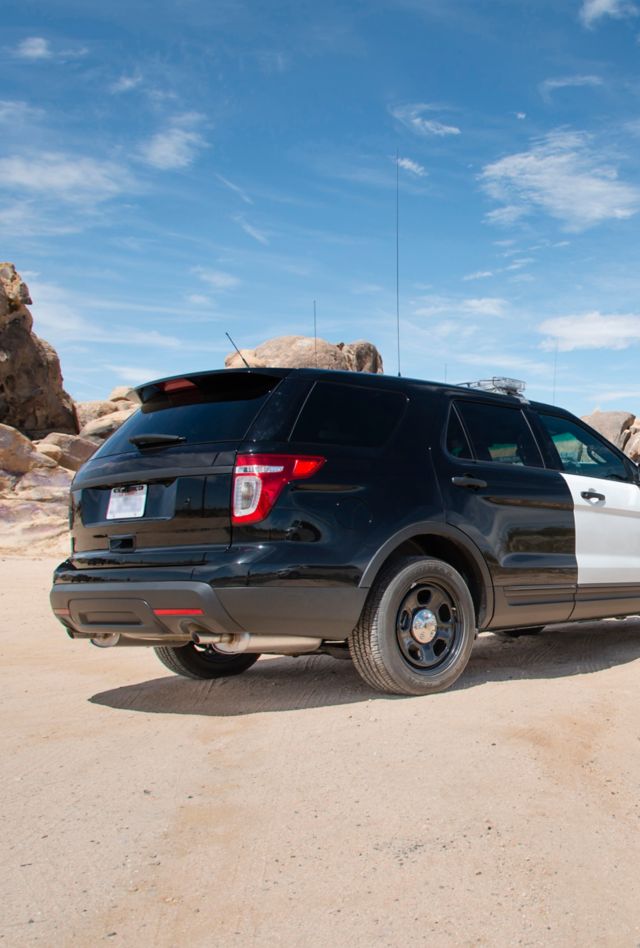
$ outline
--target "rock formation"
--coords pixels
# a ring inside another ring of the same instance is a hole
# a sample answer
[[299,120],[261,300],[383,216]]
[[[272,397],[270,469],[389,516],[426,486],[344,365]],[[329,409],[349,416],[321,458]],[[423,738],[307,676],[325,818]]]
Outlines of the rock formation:
[[597,410],[590,415],[583,417],[583,421],[596,430],[620,449],[624,450],[631,433],[631,428],[635,421],[635,415],[622,411],[608,411],[604,412]]
[[302,336],[283,336],[266,341],[254,349],[241,350],[241,356],[236,352],[230,353],[225,359],[225,368],[242,368],[245,364],[243,358],[250,367],[297,367],[331,369],[374,373],[380,375],[383,371],[382,358],[374,345],[363,340],[348,344],[343,343],[333,344],[321,339]]
[[16,428],[32,437],[40,438],[53,431],[77,434],[78,426],[73,400],[63,389],[59,359],[54,349],[32,332],[32,317],[27,305],[31,302],[28,289],[11,263],[0,263],[0,423]]

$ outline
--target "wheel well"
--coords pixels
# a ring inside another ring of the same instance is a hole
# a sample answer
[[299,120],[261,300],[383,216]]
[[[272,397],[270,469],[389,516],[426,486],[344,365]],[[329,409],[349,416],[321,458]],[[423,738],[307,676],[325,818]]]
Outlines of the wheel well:
[[479,627],[486,615],[487,605],[484,582],[479,569],[470,554],[454,542],[444,537],[433,535],[418,535],[404,542],[394,550],[381,565],[378,574],[396,559],[413,555],[427,556],[444,561],[457,570],[466,582],[474,604],[477,622]]

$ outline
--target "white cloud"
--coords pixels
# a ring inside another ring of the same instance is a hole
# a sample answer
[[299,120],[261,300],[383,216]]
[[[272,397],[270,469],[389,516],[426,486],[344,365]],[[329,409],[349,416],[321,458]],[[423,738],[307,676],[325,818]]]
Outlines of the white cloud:
[[73,203],[99,202],[119,194],[132,186],[132,179],[126,169],[115,163],[77,155],[57,153],[43,153],[27,157],[17,156],[0,159],[0,186],[34,192],[63,199]]
[[547,337],[542,344],[543,349],[555,349],[556,345],[560,351],[571,351],[579,349],[601,349],[622,350],[640,341],[640,314],[610,315],[602,314],[598,310],[586,313],[559,317],[546,320],[537,329]]
[[444,314],[460,314],[470,316],[490,316],[499,317],[505,315],[506,300],[499,298],[458,298],[433,295],[421,298],[418,306],[414,311],[415,315],[429,317]]
[[30,37],[24,39],[18,46],[16,50],[16,56],[23,59],[30,60],[46,59],[51,58],[52,53],[47,39],[40,37]]
[[213,304],[210,298],[201,294],[191,294],[186,297],[187,301],[193,305],[200,306],[212,306]]
[[391,115],[412,131],[422,136],[435,136],[440,137],[460,134],[460,130],[457,126],[448,125],[436,120],[424,118],[424,113],[435,111],[437,107],[424,103],[418,103],[393,107],[391,111]]
[[404,157],[396,159],[399,167],[419,177],[424,177],[427,173],[424,167],[411,159]]
[[40,118],[43,114],[43,110],[29,106],[25,101],[11,100],[0,100],[0,122],[4,122],[12,124],[21,124],[31,119]]
[[488,278],[494,276],[493,271],[476,271],[463,276],[463,281],[473,281]]
[[599,87],[604,84],[601,77],[594,75],[576,75],[563,77],[546,79],[540,84],[539,88],[542,96],[548,100],[553,92],[559,89],[569,88],[590,87]]
[[229,189],[235,193],[246,203],[251,205],[253,202],[249,195],[238,185],[226,178],[220,174],[216,174],[217,179]]
[[124,366],[108,364],[103,367],[115,374],[121,381],[131,385],[139,385],[154,379],[161,378],[165,373],[157,369],[151,369],[146,367],[136,366]]
[[525,120],[526,118],[526,113],[524,112],[517,112],[515,117],[519,120]]
[[486,216],[490,222],[506,224],[512,223],[533,210],[541,210],[561,221],[569,230],[580,231],[606,220],[630,218],[637,210],[640,200],[640,193],[637,189],[618,180],[617,170],[607,162],[607,156],[591,150],[586,134],[560,131],[551,133],[532,147],[529,151],[510,155],[486,166],[479,178],[486,192],[504,205]]
[[626,0],[584,0],[583,4],[580,11],[580,19],[585,26],[590,28],[601,18],[607,16],[617,19],[638,15],[638,9],[636,5]]
[[120,78],[110,85],[109,91],[114,94],[119,94],[128,92],[140,85],[142,81],[142,75],[136,72],[130,75],[122,75]]
[[176,337],[162,334],[154,330],[132,330],[129,325],[118,326],[111,323],[106,327],[86,318],[67,302],[72,294],[57,285],[44,283],[32,282],[30,289],[35,302],[32,308],[36,331],[57,342],[94,342],[115,345],[153,347],[164,349],[176,349],[181,347],[181,341]]
[[463,364],[487,369],[487,374],[503,374],[512,375],[516,373],[527,373],[544,375],[549,372],[550,366],[544,362],[538,362],[519,355],[506,352],[491,351],[484,353],[464,353],[457,356],[457,361]]
[[264,245],[269,245],[269,240],[266,234],[247,222],[244,218],[238,215],[232,219],[251,237],[258,242]]
[[185,113],[173,117],[167,126],[140,147],[140,156],[145,163],[161,170],[175,170],[189,166],[195,159],[198,150],[206,146],[205,140],[197,129],[202,122],[202,116],[197,113]]
[[192,268],[192,272],[198,276],[200,280],[217,289],[230,289],[236,287],[241,283],[240,279],[232,274],[222,271],[209,269],[200,266]]

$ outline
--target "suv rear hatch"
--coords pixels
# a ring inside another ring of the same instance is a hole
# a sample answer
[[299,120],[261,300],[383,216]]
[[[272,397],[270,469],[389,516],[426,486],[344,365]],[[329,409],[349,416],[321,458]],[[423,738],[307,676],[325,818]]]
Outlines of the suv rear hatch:
[[174,377],[139,387],[141,406],[102,446],[78,474],[72,486],[71,520],[74,565],[107,567],[146,562],[185,564],[202,562],[206,548],[229,546],[231,539],[231,483],[236,450],[288,370],[227,370]]

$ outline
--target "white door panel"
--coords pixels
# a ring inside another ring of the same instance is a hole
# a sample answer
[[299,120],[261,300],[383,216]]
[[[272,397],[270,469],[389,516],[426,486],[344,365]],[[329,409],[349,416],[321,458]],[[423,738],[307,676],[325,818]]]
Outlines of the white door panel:
[[[573,496],[576,539],[576,555],[578,567],[578,584],[623,583],[640,583],[640,487],[632,483],[561,473]],[[594,492],[604,495],[604,500],[584,498],[583,493]]]

